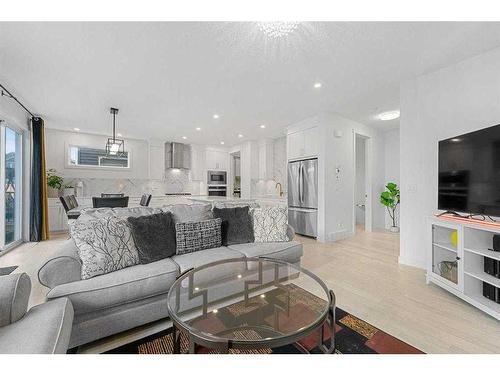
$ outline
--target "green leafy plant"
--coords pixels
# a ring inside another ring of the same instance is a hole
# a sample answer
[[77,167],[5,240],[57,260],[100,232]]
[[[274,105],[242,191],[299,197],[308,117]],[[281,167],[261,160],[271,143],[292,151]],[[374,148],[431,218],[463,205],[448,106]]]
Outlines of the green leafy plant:
[[64,181],[62,177],[58,175],[56,170],[54,169],[50,169],[46,171],[47,179],[47,185],[52,188],[57,190],[61,190],[63,187],[63,183]]
[[386,190],[381,193],[380,198],[381,205],[385,205],[392,220],[392,226],[396,228],[396,209],[400,202],[400,191],[396,183],[390,182],[386,186]]

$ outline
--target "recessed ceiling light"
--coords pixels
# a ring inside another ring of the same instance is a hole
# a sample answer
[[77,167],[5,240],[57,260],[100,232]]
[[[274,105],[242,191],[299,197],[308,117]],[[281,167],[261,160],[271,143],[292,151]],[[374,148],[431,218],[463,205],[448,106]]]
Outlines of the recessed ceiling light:
[[261,125],[260,126],[261,129],[265,129],[266,127],[267,126],[263,124]]
[[243,135],[242,134],[238,134],[238,138],[243,138]]
[[314,88],[318,88],[317,89],[322,87],[322,84],[320,82],[316,82],[315,84],[314,82]]
[[219,115],[218,114],[214,114],[213,117],[213,119],[219,119]]
[[76,128],[75,126],[74,130],[76,131],[80,131],[80,128]]
[[220,144],[223,145],[226,143],[224,141],[220,141]]
[[451,142],[459,142],[462,140],[459,138],[453,138],[452,137]]
[[201,127],[196,127],[197,132],[198,131],[201,131]]
[[186,140],[188,138],[186,136],[182,136],[182,139]]
[[400,112],[399,110],[395,110],[393,111],[389,111],[381,113],[377,115],[376,114],[376,118],[380,120],[385,121],[396,119],[400,117]]

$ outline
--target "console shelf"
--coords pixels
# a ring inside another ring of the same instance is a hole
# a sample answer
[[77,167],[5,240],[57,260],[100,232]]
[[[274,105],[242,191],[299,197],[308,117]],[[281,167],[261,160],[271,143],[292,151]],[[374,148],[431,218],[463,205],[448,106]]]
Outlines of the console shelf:
[[464,251],[468,253],[471,253],[479,255],[488,257],[496,260],[500,260],[500,252],[496,251],[489,250],[485,249],[476,249],[464,248]]
[[500,279],[484,272],[484,257],[500,261],[500,252],[491,250],[494,234],[500,234],[500,226],[488,224],[473,220],[454,220],[448,217],[441,218],[437,217],[431,217],[429,225],[429,252],[427,270],[427,282],[431,282],[445,289],[500,321],[500,304],[483,296],[483,283],[487,283],[500,289]]

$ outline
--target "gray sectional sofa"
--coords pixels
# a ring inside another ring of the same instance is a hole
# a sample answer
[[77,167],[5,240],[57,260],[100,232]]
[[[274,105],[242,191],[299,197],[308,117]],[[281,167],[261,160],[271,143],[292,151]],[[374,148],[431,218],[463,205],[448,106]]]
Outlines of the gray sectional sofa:
[[[219,247],[171,257],[147,264],[140,264],[89,279],[81,280],[81,262],[78,256],[76,245],[72,239],[67,240],[58,252],[39,271],[39,282],[48,287],[47,301],[51,301],[68,298],[74,307],[73,327],[69,347],[71,348],[151,322],[168,317],[167,304],[167,295],[170,287],[182,272],[212,262],[225,259],[249,257],[266,257],[279,259],[298,265],[303,253],[302,244],[292,240],[294,233],[290,227],[288,233],[289,242],[269,243],[249,243]],[[176,221],[194,221],[202,219],[207,215],[211,215],[211,205],[175,205],[161,208],[173,212]],[[127,209],[103,209],[85,212],[79,219],[84,220],[88,217],[103,215],[128,216],[137,216],[156,213],[158,209],[150,208],[131,208]],[[210,275],[212,281],[220,279],[221,284],[228,275]]]

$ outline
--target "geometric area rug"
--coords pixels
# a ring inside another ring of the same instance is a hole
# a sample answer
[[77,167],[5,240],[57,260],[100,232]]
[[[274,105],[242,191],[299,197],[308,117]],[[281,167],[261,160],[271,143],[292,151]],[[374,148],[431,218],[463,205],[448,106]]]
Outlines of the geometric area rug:
[[[336,343],[335,354],[424,354],[420,350],[375,327],[351,314],[336,307]],[[106,352],[110,354],[173,354],[172,328],[166,330]],[[230,350],[230,354],[298,354],[302,353],[293,345],[287,345],[279,348],[254,350]],[[317,347],[317,333],[300,340],[300,344],[312,353],[322,353]],[[301,288],[296,286],[295,287],[306,306],[314,306],[314,299],[318,298]],[[181,353],[188,353],[188,339],[181,334]],[[204,348],[200,348],[199,353],[209,354],[217,352]],[[327,340],[329,335],[325,328],[325,336]],[[255,332],[249,332],[248,335],[255,334]],[[232,306],[228,306],[229,311]]]

